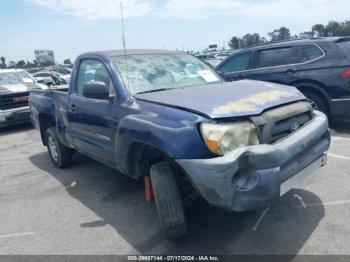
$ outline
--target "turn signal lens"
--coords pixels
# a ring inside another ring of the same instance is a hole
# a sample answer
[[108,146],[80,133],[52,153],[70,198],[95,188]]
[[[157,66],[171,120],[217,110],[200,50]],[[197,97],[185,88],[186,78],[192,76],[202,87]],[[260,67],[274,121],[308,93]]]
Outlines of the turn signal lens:
[[209,139],[205,139],[205,141],[208,147],[212,152],[217,153],[219,152],[219,145],[218,141],[211,140]]

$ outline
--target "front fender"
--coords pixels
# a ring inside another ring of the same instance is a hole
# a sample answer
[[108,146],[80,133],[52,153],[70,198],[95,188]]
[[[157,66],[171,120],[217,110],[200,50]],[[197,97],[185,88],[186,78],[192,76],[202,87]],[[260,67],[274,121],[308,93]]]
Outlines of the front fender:
[[208,149],[202,140],[198,130],[199,123],[207,120],[195,114],[181,110],[158,105],[153,106],[159,110],[148,111],[138,114],[128,115],[120,119],[116,135],[116,149],[117,163],[118,167],[122,172],[127,173],[128,167],[128,160],[130,149],[134,143],[140,143],[151,146],[159,150],[170,158],[175,159],[182,159],[205,158],[213,157],[213,155]]

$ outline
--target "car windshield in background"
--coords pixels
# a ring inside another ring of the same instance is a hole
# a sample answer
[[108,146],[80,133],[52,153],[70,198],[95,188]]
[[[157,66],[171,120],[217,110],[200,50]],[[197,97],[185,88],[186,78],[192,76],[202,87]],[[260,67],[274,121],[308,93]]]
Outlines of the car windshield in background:
[[33,85],[34,83],[34,81],[29,74],[23,71],[18,71],[20,72],[0,72],[0,86],[5,86],[9,85],[22,84],[29,86]]
[[125,85],[131,93],[135,94],[136,93],[151,92],[159,90],[181,88],[198,85],[219,83],[222,81],[208,65],[189,55],[181,54],[145,54],[141,55],[131,55],[114,57],[113,60],[119,71]]

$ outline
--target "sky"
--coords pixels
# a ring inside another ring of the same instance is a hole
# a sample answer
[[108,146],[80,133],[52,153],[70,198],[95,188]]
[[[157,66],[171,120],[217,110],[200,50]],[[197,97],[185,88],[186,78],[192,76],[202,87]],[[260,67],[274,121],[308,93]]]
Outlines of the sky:
[[[176,50],[202,50],[210,44],[226,45],[232,36],[242,36],[247,33],[257,32],[263,36],[277,28],[284,26],[288,27],[293,34],[310,30],[312,25],[319,23],[326,23],[331,20],[343,21],[350,20],[350,15],[348,11],[348,0],[122,0],[123,4],[127,48],[146,48]],[[61,63],[67,58],[74,60],[76,56],[83,52],[95,50],[122,49],[122,34],[120,0],[0,0],[0,56],[4,56],[7,61],[20,59],[33,61],[35,49],[47,49],[54,50],[57,62]]]

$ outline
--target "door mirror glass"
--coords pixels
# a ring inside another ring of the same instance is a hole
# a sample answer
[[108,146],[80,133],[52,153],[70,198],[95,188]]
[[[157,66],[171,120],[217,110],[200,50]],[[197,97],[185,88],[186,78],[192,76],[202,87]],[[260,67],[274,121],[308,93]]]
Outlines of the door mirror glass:
[[109,91],[105,83],[101,81],[90,81],[85,83],[84,84],[82,89],[82,95],[87,98],[100,99],[108,99],[109,97]]

